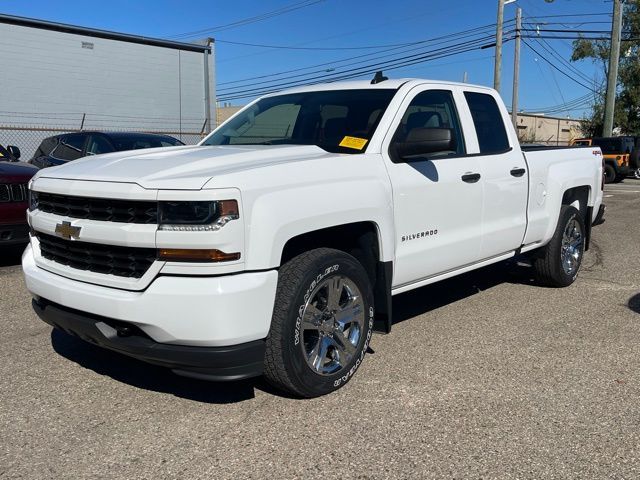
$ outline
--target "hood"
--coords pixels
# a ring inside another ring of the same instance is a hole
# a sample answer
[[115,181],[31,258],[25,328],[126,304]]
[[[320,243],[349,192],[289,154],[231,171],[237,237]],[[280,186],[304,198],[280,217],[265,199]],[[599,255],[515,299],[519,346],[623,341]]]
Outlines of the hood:
[[312,145],[281,145],[277,146],[263,145],[239,146],[196,146],[170,147],[135,151],[117,152],[89,157],[59,166],[41,170],[38,177],[65,179],[129,183],[135,183],[147,189],[171,189],[192,190],[201,189],[208,181],[217,176],[248,169],[261,168],[277,164],[336,156]]
[[26,183],[38,172],[38,168],[25,162],[20,162],[0,161],[0,183]]

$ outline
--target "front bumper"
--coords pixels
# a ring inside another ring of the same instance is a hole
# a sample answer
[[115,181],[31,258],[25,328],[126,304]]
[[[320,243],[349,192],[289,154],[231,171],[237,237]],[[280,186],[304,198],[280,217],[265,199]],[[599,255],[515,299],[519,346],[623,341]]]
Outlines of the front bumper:
[[84,313],[133,324],[156,342],[169,344],[199,346],[229,346],[266,338],[269,330],[275,297],[278,273],[274,270],[213,276],[184,276],[158,275],[143,291],[132,291],[83,282],[52,273],[36,265],[32,248],[28,246],[23,254],[22,263],[26,286],[33,296]]
[[163,344],[156,342],[128,324],[97,316],[80,312],[51,303],[42,299],[32,301],[34,310],[41,319],[54,327],[76,336],[88,342],[149,363],[169,368],[178,374],[215,381],[236,380],[262,375],[265,343],[262,339],[237,345],[222,347],[204,347]]

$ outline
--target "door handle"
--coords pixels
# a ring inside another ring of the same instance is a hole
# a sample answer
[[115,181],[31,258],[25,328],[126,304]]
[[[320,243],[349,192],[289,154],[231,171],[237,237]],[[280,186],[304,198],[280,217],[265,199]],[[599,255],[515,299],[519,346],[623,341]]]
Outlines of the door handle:
[[469,183],[474,183],[478,182],[481,177],[482,176],[478,173],[467,173],[463,175],[462,176],[461,178],[464,182]]
[[510,172],[511,175],[515,177],[520,177],[524,175],[526,171],[524,168],[513,168]]

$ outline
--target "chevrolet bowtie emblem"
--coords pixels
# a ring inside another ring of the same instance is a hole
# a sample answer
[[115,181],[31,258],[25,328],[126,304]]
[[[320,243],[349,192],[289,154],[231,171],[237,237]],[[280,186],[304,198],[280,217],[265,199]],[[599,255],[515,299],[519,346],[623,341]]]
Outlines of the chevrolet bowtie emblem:
[[81,227],[71,226],[70,222],[64,221],[61,223],[56,225],[55,229],[55,233],[60,236],[67,239],[75,238],[76,239],[78,238],[80,233]]

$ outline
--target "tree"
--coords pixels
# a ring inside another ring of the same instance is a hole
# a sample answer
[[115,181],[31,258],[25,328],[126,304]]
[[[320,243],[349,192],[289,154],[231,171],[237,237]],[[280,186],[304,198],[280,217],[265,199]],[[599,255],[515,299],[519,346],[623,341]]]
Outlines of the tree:
[[[640,135],[640,15],[639,0],[627,0],[624,5],[622,36],[615,110],[614,115],[614,128],[619,128],[622,134]],[[576,61],[590,59],[597,64],[601,64],[605,79],[607,75],[610,46],[610,42],[603,40],[589,40],[581,38],[573,41],[573,52],[571,60]],[[590,136],[596,136],[601,135],[604,122],[604,109],[605,85],[602,90],[596,93],[590,114],[585,118],[582,134]]]

